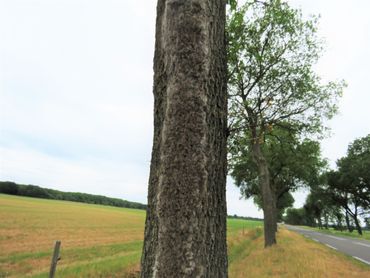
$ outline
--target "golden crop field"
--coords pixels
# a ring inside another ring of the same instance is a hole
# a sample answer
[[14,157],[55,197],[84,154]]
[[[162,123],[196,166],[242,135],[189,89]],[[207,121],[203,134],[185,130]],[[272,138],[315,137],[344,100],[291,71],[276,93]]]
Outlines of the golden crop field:
[[[48,277],[48,273],[53,246],[55,240],[62,240],[61,259],[58,263],[57,270],[57,277],[137,277],[142,246],[145,211],[79,203],[12,196],[0,194],[0,277]],[[281,230],[278,235],[279,245],[268,249],[263,249],[262,222],[228,219],[229,277],[370,277],[370,269],[364,265],[356,262],[327,248],[286,230]]]

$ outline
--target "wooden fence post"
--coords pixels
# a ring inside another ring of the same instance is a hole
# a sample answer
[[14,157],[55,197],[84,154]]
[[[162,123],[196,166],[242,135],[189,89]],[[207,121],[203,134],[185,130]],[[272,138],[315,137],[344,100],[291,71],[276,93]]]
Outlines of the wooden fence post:
[[50,269],[49,278],[54,278],[56,270],[57,263],[60,258],[59,254],[60,252],[61,241],[56,241],[55,243],[53,256],[52,258],[51,265]]

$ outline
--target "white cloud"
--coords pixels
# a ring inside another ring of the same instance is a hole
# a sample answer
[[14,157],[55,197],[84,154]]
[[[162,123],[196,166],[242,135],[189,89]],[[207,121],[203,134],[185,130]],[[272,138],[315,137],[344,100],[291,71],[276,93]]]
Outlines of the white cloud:
[[[134,201],[146,202],[146,195],[152,139],[152,73],[156,1],[76,0],[14,0],[0,2],[0,34],[2,39],[0,48],[0,180],[8,179],[23,183],[31,183],[62,190],[87,192],[125,198]],[[370,8],[367,0],[346,1],[290,0],[292,4],[302,6],[305,13],[322,13],[320,35],[327,38],[328,50],[316,68],[325,79],[345,78],[350,84],[340,105],[341,115],[328,123],[333,129],[333,137],[323,142],[324,155],[334,161],[345,153],[348,143],[357,137],[370,133],[368,104],[369,96],[367,87],[370,40],[370,21],[367,13]],[[257,210],[251,201],[239,200],[239,191],[228,178],[227,197],[229,214],[261,217],[262,212]]]
[[84,192],[122,198],[135,201],[146,203],[146,188],[148,177],[147,169],[149,165],[141,164],[136,164],[130,161],[118,163],[97,160],[93,158],[86,158],[83,160],[69,160],[47,155],[36,151],[23,148],[0,148],[0,175],[3,180],[9,180],[27,184],[33,184],[55,189],[76,192]]

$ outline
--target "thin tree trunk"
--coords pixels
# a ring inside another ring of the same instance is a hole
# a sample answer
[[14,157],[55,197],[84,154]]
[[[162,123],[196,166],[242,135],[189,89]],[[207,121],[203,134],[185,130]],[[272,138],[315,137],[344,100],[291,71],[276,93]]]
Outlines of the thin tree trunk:
[[353,229],[350,223],[349,216],[347,210],[346,210],[345,214],[345,218],[348,231],[352,233],[353,231]]
[[343,231],[342,222],[342,217],[343,217],[341,213],[337,213],[336,215],[337,221],[337,229],[341,231],[341,232]]
[[324,217],[325,221],[325,229],[329,229],[328,224],[328,215],[325,211]]
[[265,247],[271,246],[276,244],[276,227],[275,214],[276,214],[275,207],[275,203],[272,190],[270,186],[270,175],[267,163],[265,159],[261,150],[259,142],[254,142],[252,147],[253,157],[258,167],[259,175],[259,180],[262,196],[262,201],[264,216],[264,231]]
[[360,223],[359,223],[357,215],[353,217],[353,218],[355,222],[356,227],[358,234],[362,235],[363,233],[362,234],[362,229]]
[[357,211],[357,206],[355,203],[355,211],[352,215],[352,217],[354,220],[356,228],[358,232],[358,234],[362,235],[362,229],[360,224],[358,220],[358,214],[357,216],[358,210]]
[[323,229],[322,225],[321,214],[318,216],[318,221],[319,229]]
[[158,0],[157,9],[156,38],[154,64],[154,133],[148,195],[148,203],[143,252],[141,262],[141,277],[227,277],[226,218],[226,200],[225,196],[226,184],[227,95],[226,90],[226,58],[224,33],[225,19],[225,0]]

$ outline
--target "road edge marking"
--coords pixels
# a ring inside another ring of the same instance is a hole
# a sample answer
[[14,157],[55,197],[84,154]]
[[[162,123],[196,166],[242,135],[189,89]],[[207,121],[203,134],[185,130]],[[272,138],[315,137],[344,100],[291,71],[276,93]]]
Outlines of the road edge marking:
[[352,241],[353,243],[359,245],[367,247],[370,247],[370,245],[365,243],[358,242],[354,241]]
[[354,258],[366,264],[370,265],[370,262],[367,261],[358,257],[354,256],[351,256]]
[[328,244],[324,244],[327,246],[332,249],[337,250],[338,250],[338,249]]
[[330,235],[328,235],[326,236],[337,240],[343,241],[348,239],[343,238]]

